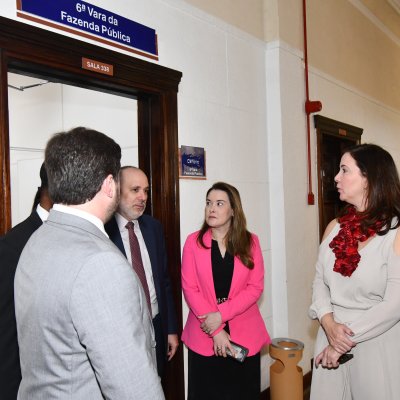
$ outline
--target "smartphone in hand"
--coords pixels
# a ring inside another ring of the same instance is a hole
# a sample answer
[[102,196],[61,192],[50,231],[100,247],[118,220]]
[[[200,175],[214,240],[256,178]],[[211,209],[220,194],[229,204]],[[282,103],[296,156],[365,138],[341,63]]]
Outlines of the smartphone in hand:
[[350,353],[347,353],[343,354],[339,357],[338,362],[340,365],[345,363],[350,360],[354,357],[354,355]]
[[235,354],[232,354],[229,349],[228,347],[226,350],[226,354],[230,357],[234,359],[239,362],[243,362],[247,356],[249,351],[246,347],[243,346],[231,341],[231,345],[235,352]]

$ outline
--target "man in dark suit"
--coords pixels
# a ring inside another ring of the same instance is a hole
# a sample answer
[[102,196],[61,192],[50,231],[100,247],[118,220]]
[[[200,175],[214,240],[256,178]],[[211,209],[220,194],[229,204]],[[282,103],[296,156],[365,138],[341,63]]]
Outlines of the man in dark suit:
[[33,232],[37,230],[47,218],[52,203],[48,194],[48,187],[47,174],[43,163],[40,171],[41,185],[38,189],[33,206],[31,215],[22,222],[10,230],[7,234],[0,238],[0,258],[1,262],[0,273],[0,398],[3,400],[16,400],[18,389],[21,380],[21,376],[14,305],[14,276],[21,253],[25,245]]
[[[117,212],[111,220],[106,224],[105,228],[111,239],[132,264],[136,258],[131,249],[130,234],[127,224],[133,222],[132,228],[139,243],[141,259],[145,274],[143,285],[151,310],[156,338],[156,349],[158,373],[162,377],[166,361],[171,359],[175,354],[179,344],[177,332],[177,324],[171,286],[167,268],[167,260],[163,230],[159,221],[144,213],[148,196],[149,186],[148,179],[143,171],[135,167],[128,166],[120,169],[120,201]],[[135,264],[133,267],[137,273]]]

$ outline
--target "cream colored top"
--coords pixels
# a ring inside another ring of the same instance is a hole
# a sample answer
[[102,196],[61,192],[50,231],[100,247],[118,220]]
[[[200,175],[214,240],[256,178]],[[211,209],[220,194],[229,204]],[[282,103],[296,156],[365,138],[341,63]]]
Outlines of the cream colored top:
[[313,284],[313,298],[309,313],[311,318],[320,320],[325,314],[333,312],[335,321],[348,325],[356,335],[350,339],[356,342],[361,342],[377,336],[388,330],[400,320],[400,256],[395,255],[393,247],[397,229],[391,230],[384,236],[375,236],[359,251],[361,258],[359,265],[350,277],[345,277],[338,273],[333,271],[335,256],[329,244],[339,231],[340,225],[336,224],[325,240],[321,243],[316,268],[316,273]]

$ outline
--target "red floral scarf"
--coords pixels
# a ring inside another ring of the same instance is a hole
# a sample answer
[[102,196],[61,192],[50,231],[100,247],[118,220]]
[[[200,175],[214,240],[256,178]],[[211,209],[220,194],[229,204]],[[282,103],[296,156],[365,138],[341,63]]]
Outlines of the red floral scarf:
[[340,229],[338,233],[329,244],[329,247],[332,248],[336,258],[333,270],[344,276],[350,277],[357,268],[361,257],[358,251],[358,243],[366,241],[369,238],[373,236],[382,228],[383,224],[380,220],[373,226],[368,228],[365,234],[361,229],[361,225],[362,217],[356,211],[354,207],[349,207],[345,215],[344,215],[339,219]]

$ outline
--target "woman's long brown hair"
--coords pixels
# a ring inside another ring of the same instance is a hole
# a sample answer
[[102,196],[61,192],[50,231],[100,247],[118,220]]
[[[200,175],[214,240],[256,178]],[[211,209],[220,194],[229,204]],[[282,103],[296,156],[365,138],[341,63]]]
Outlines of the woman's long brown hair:
[[[233,186],[224,182],[217,182],[207,191],[206,198],[212,190],[219,190],[223,191],[227,194],[233,213],[230,227],[226,235],[225,240],[227,251],[234,256],[238,257],[244,265],[250,269],[254,269],[254,261],[251,252],[252,239],[251,234],[247,229],[246,219],[243,211],[239,191]],[[204,248],[208,248],[204,243],[203,239],[204,235],[210,228],[205,219],[198,235],[197,241],[200,246]]]

